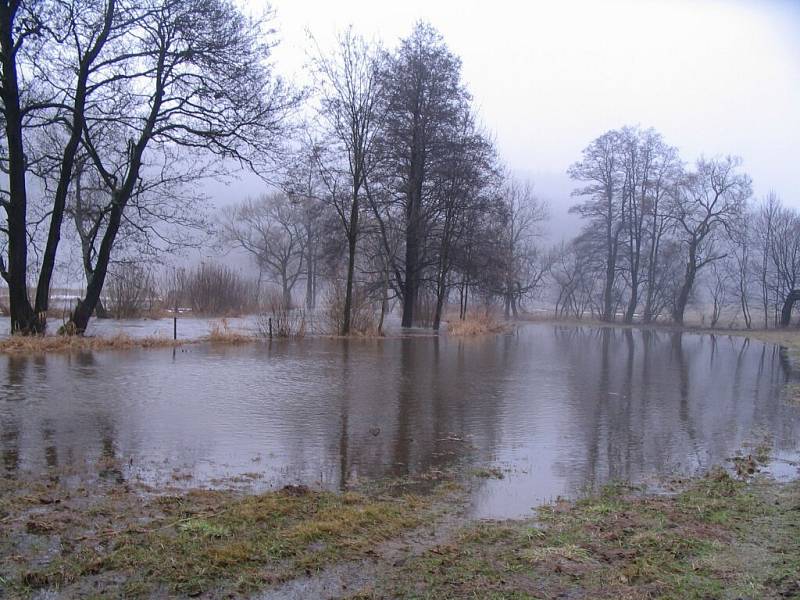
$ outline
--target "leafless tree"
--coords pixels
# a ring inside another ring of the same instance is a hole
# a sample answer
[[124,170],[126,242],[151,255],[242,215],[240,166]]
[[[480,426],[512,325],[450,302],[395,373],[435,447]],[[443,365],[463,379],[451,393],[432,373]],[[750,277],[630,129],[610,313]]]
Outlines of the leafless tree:
[[606,321],[614,320],[615,313],[615,287],[618,270],[618,262],[621,237],[626,218],[626,205],[623,199],[624,176],[621,171],[624,161],[622,137],[619,131],[609,131],[596,139],[583,151],[581,160],[568,169],[569,176],[576,181],[585,182],[585,186],[574,191],[572,195],[587,198],[581,203],[573,206],[570,210],[589,220],[588,228],[594,233],[591,237],[597,240],[603,255],[604,282],[602,299],[601,318]]
[[789,323],[794,304],[800,296],[800,215],[794,210],[781,206],[778,200],[779,209],[773,214],[773,233],[770,244],[769,253],[772,266],[773,276],[772,286],[774,290],[776,310],[780,307],[780,325],[786,327]]
[[455,282],[451,276],[457,264],[458,247],[469,242],[468,237],[471,232],[470,222],[487,218],[490,213],[499,180],[499,174],[495,165],[494,147],[488,138],[476,127],[473,115],[464,113],[461,129],[455,131],[451,141],[452,147],[447,150],[447,167],[442,170],[442,183],[435,197],[435,205],[432,210],[428,238],[433,247],[435,258],[432,281],[435,301],[432,329],[439,330],[444,307],[451,287]]
[[725,253],[719,249],[719,237],[729,235],[737,219],[742,215],[751,192],[751,182],[749,176],[736,172],[742,162],[739,158],[729,157],[719,159],[698,159],[694,172],[688,173],[672,199],[669,216],[675,221],[678,235],[685,253],[685,270],[681,286],[674,301],[673,320],[682,325],[686,307],[698,273],[702,268],[725,257]]
[[[130,203],[153,179],[176,178],[181,165],[185,181],[228,171],[232,160],[248,166],[277,155],[288,114],[298,100],[273,73],[263,58],[269,55],[271,37],[263,21],[247,18],[232,4],[222,0],[149,0],[129,5],[126,13],[133,23],[118,36],[101,61],[91,87],[94,100],[84,118],[82,142],[108,193],[108,204],[104,212],[96,259],[85,295],[70,316],[76,332],[83,333],[100,296],[117,236]],[[201,160],[212,155],[214,160]]]
[[520,182],[511,178],[505,186],[503,196],[505,214],[501,237],[498,241],[502,273],[502,288],[498,290],[503,299],[505,318],[518,317],[518,308],[522,303],[524,298],[531,296],[537,291],[549,269],[547,257],[537,245],[537,240],[542,233],[541,227],[548,218],[547,206],[533,194],[533,189],[529,181]]
[[306,257],[306,246],[309,236],[305,230],[306,218],[304,205],[289,199],[284,193],[272,193],[261,196],[258,200],[248,200],[224,211],[224,220],[221,233],[223,240],[227,245],[242,249],[252,257],[259,269],[259,273],[266,271],[269,280],[279,284],[281,289],[284,304],[290,308],[292,304],[292,292],[295,285],[302,275],[307,272]]
[[315,154],[328,186],[328,194],[339,215],[347,241],[347,269],[341,333],[346,336],[350,331],[357,246],[359,234],[359,219],[362,208],[362,198],[374,165],[374,145],[380,126],[381,117],[379,100],[382,82],[379,71],[380,49],[354,33],[351,27],[338,37],[336,49],[333,53],[327,53],[318,48],[312,63],[319,95],[319,115],[330,147],[328,152]]
[[759,287],[759,298],[763,313],[763,328],[768,328],[772,320],[771,313],[776,317],[773,310],[775,303],[772,276],[773,263],[771,257],[774,240],[776,224],[781,207],[779,199],[775,193],[770,193],[761,203],[757,210],[754,220],[754,226],[751,233]]
[[[41,333],[45,331],[50,288],[74,163],[86,123],[86,110],[94,94],[94,80],[102,64],[105,48],[129,23],[124,10],[113,0],[32,1],[12,0],[0,4],[0,90],[5,138],[2,169],[7,179],[0,191],[0,198],[7,217],[7,226],[2,230],[7,239],[7,261],[0,256],[0,273],[9,285],[11,328],[13,333]],[[55,172],[55,188],[47,193],[47,236],[41,260],[34,304],[28,296],[28,253],[30,241],[28,176],[34,167]],[[62,131],[65,141],[53,156],[47,156],[36,149],[31,131]]]
[[445,184],[449,166],[448,153],[454,149],[451,141],[462,125],[464,116],[469,113],[470,98],[461,81],[461,62],[447,47],[441,35],[427,23],[418,23],[408,38],[402,40],[398,49],[386,57],[386,66],[383,73],[385,118],[381,139],[382,174],[389,214],[400,217],[404,241],[403,257],[392,270],[396,287],[403,302],[402,326],[407,327],[414,325],[414,311],[425,270],[436,261],[435,253],[425,246],[437,206],[439,187]]

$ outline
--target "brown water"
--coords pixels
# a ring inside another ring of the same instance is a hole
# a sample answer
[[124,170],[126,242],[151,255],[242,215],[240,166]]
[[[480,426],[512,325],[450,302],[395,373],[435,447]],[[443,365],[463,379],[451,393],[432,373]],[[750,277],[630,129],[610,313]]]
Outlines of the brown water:
[[[8,476],[69,470],[122,479],[137,478],[155,482],[187,478],[186,485],[209,485],[221,478],[247,474],[260,488],[300,482],[332,488],[374,477],[413,475],[458,464],[468,472],[473,465],[492,465],[504,471],[504,479],[481,479],[470,499],[473,515],[499,517],[524,515],[535,505],[561,495],[574,495],[612,479],[639,481],[674,473],[692,473],[724,461],[747,443],[769,438],[779,456],[795,461],[800,443],[800,407],[785,401],[785,385],[792,377],[786,358],[777,347],[734,337],[528,324],[512,335],[471,339],[412,337],[381,340],[312,339],[237,346],[192,345],[184,351],[167,349],[61,355],[0,357],[0,468]],[[783,462],[790,473],[797,474],[797,466]]]

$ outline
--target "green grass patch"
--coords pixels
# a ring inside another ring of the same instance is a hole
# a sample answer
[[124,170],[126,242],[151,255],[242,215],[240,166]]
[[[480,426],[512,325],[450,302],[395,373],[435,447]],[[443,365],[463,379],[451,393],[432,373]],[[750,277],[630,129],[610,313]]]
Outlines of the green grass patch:
[[[131,494],[117,493],[99,497],[100,506],[76,508],[67,519],[37,516],[38,526],[19,536],[17,548],[8,548],[2,563],[6,590],[15,596],[28,597],[43,587],[63,591],[68,597],[84,597],[94,593],[102,597],[143,597],[154,595],[196,596],[212,590],[216,594],[248,594],[264,586],[321,568],[332,562],[364,557],[380,543],[422,523],[428,503],[418,497],[376,498],[354,493],[335,494],[298,487],[253,496],[221,491],[193,491],[181,495],[157,497],[145,502]],[[45,562],[31,553],[32,541],[53,542],[61,551]],[[65,501],[57,513],[67,515],[69,503]]]
[[402,568],[390,574],[365,597],[444,598],[699,598],[775,598],[800,597],[800,483],[780,484],[760,479],[744,483],[719,470],[687,485],[681,492],[670,496],[649,496],[622,486],[611,486],[594,495],[576,502],[560,502],[540,508],[536,519],[526,521],[484,522],[465,528],[454,541],[437,547],[404,564]]

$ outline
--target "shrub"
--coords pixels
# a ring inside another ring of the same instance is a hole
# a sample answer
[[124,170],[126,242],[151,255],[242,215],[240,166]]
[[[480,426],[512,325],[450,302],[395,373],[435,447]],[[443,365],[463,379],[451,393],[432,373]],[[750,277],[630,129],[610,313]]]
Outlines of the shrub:
[[273,290],[267,294],[262,311],[257,321],[257,325],[260,336],[266,337],[304,337],[306,330],[305,310],[299,308],[293,309],[285,300],[282,293]]
[[144,266],[132,263],[127,263],[118,267],[110,276],[107,287],[107,309],[112,316],[119,319],[139,317],[146,310],[150,310],[157,298],[154,288],[154,280],[151,271]]
[[179,282],[180,295],[189,305],[195,314],[210,316],[220,316],[237,315],[256,310],[258,293],[256,284],[244,278],[236,271],[227,266],[211,263],[204,263],[187,273],[181,272],[179,276]]
[[[365,335],[377,334],[376,306],[364,287],[355,285],[353,291],[351,314],[351,333]],[[327,332],[336,335],[340,333],[343,325],[345,292],[345,282],[341,280],[336,280],[329,287],[325,296],[324,309],[324,316]]]

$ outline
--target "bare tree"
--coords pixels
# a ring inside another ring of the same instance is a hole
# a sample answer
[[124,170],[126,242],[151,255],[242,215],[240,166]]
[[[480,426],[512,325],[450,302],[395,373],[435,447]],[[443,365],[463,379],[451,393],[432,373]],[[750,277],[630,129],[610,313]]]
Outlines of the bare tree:
[[450,52],[440,34],[427,23],[418,23],[408,38],[402,40],[398,50],[387,57],[383,76],[385,84],[385,121],[382,133],[382,175],[391,212],[400,216],[405,246],[402,263],[393,268],[397,287],[403,302],[402,326],[407,327],[414,325],[414,311],[426,266],[436,262],[435,256],[427,255],[426,242],[436,209],[437,193],[442,182],[447,180],[448,154],[453,148],[451,141],[463,122],[464,115],[469,113],[470,98],[461,81],[461,62]]
[[698,159],[694,172],[687,174],[672,200],[670,215],[677,225],[678,235],[685,252],[685,270],[682,283],[674,302],[672,320],[682,325],[686,307],[698,272],[704,267],[725,257],[725,253],[719,250],[717,242],[720,236],[730,234],[732,228],[745,209],[745,204],[751,193],[751,180],[746,174],[736,173],[742,160],[731,156],[721,159]]
[[469,222],[486,218],[494,200],[493,196],[499,177],[495,164],[494,147],[484,134],[477,129],[473,115],[464,114],[462,128],[452,138],[453,147],[448,150],[448,167],[443,171],[442,184],[436,197],[436,205],[432,212],[432,223],[428,236],[436,244],[433,282],[435,297],[435,304],[432,329],[439,330],[445,303],[452,283],[451,274],[456,262],[458,248],[465,240],[470,231]]
[[568,175],[574,180],[586,183],[584,187],[574,191],[572,195],[587,198],[580,204],[573,206],[570,210],[591,221],[588,227],[595,234],[591,236],[598,241],[604,258],[604,281],[601,314],[601,318],[606,321],[613,321],[615,314],[615,303],[614,293],[618,268],[618,260],[620,241],[626,219],[625,212],[626,205],[623,199],[624,177],[620,174],[624,159],[621,134],[617,131],[609,131],[595,140],[583,151],[581,161],[574,164],[568,169]]
[[[6,155],[1,168],[7,176],[7,185],[0,193],[7,218],[7,227],[3,231],[7,238],[8,263],[0,256],[0,273],[9,285],[11,328],[13,333],[41,333],[45,331],[50,288],[73,169],[85,124],[86,109],[94,92],[94,79],[102,63],[105,48],[120,30],[130,25],[124,10],[120,10],[115,1],[74,0],[61,2],[42,0],[30,2],[13,0],[0,4],[0,98],[3,104]],[[28,249],[30,238],[27,176],[33,168],[53,172],[54,190],[47,189],[46,213],[49,226],[41,261],[34,305],[30,302],[27,289]],[[46,135],[65,135],[64,143],[49,157],[35,147],[30,131],[39,131]]]
[[[289,112],[299,99],[289,92],[264,61],[270,49],[265,23],[245,17],[234,5],[223,0],[148,0],[128,7],[133,25],[115,40],[112,50],[100,63],[92,88],[95,99],[85,117],[82,142],[106,188],[109,200],[103,218],[96,259],[86,293],[70,316],[76,332],[83,333],[100,296],[114,246],[129,202],[151,178],[175,178],[180,164],[185,181],[229,171],[231,159],[249,167],[276,155]],[[200,160],[211,155],[213,160]]]
[[776,309],[780,305],[780,325],[784,327],[789,325],[794,304],[800,297],[800,215],[795,211],[781,206],[775,213],[770,248],[770,256],[774,272],[773,284]]
[[763,313],[763,328],[768,328],[771,320],[770,315],[775,300],[770,295],[775,290],[772,281],[772,263],[771,256],[774,240],[776,223],[781,207],[779,199],[775,193],[771,192],[761,203],[756,213],[752,233],[758,279],[760,300]]
[[731,230],[731,240],[730,259],[728,263],[728,276],[732,282],[738,301],[741,314],[747,329],[752,328],[752,316],[750,306],[751,294],[750,287],[753,274],[752,272],[751,243],[753,239],[751,221],[753,214],[748,210]]
[[505,213],[504,224],[499,242],[502,279],[502,287],[499,292],[503,299],[505,318],[518,317],[518,308],[525,298],[535,293],[549,269],[548,261],[537,245],[537,239],[541,234],[541,226],[548,218],[547,206],[534,195],[530,182],[520,182],[511,178],[505,186],[503,196]]
[[626,239],[623,255],[624,273],[629,290],[629,297],[624,317],[626,323],[632,322],[640,300],[640,286],[646,285],[644,321],[652,320],[653,290],[649,282],[655,282],[659,258],[659,251],[662,239],[667,230],[667,219],[662,210],[663,199],[675,182],[680,172],[680,167],[675,149],[667,145],[655,130],[625,127],[621,131],[624,176],[622,192],[625,205],[623,212],[625,218],[624,235]]
[[284,304],[289,308],[292,304],[292,291],[299,278],[306,272],[306,245],[308,241],[308,235],[304,227],[306,219],[304,207],[292,201],[283,193],[264,194],[257,200],[248,200],[224,211],[224,220],[221,233],[224,242],[228,245],[239,248],[250,254],[261,272],[265,271],[270,279],[280,285]]
[[[379,75],[380,50],[349,29],[338,37],[336,51],[329,55],[318,48],[313,64],[320,99],[319,114],[333,152],[316,152],[319,166],[325,175],[331,202],[339,215],[346,237],[348,250],[346,283],[340,334],[347,335],[350,331],[353,290],[362,196],[374,165],[373,151],[381,119],[379,100],[382,80]],[[344,179],[346,179],[346,197],[342,188]]]

